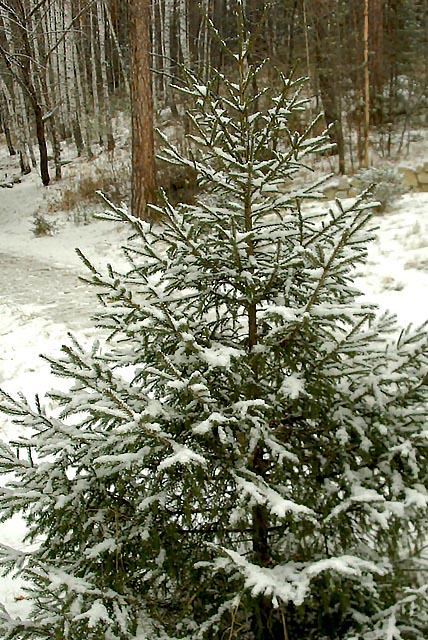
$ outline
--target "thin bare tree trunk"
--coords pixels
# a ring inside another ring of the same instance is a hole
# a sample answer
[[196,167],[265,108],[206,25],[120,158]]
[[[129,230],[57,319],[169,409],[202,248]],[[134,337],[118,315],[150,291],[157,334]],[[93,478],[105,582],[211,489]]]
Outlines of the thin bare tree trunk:
[[[43,65],[42,61],[44,58],[46,47],[45,29],[43,29],[43,23],[37,10],[34,15],[35,21],[32,20],[33,16],[29,18],[29,25],[33,34],[34,53],[36,62],[39,70],[38,74],[40,99],[44,113],[49,116],[45,121],[47,123],[47,127],[51,139],[55,168],[55,176],[58,181],[62,178],[61,163],[61,151],[56,129],[55,116],[55,110],[49,73],[50,66],[49,62]],[[40,42],[38,37],[37,26],[41,29]],[[32,3],[32,10],[34,7],[34,3]]]
[[[48,160],[48,154],[46,141],[45,126],[39,92],[34,77],[34,53],[32,49],[29,37],[29,31],[27,28],[27,17],[24,5],[16,0],[11,7],[13,18],[14,29],[19,46],[20,58],[20,64],[15,67],[8,56],[2,51],[4,61],[10,73],[16,77],[20,86],[25,90],[34,115],[40,162],[40,172],[43,185],[46,186],[50,183]],[[13,38],[10,39],[11,47],[13,44]],[[27,117],[24,122],[28,122]],[[25,109],[25,103],[22,108]]]
[[99,100],[97,74],[95,39],[96,39],[95,26],[95,21],[93,13],[91,11],[90,20],[90,25],[91,37],[90,37],[91,61],[92,97],[93,95],[94,114],[95,116],[94,121],[95,133],[99,143],[104,145],[104,133]]
[[75,27],[73,23],[73,8],[70,0],[64,0],[64,13],[65,29],[68,31],[64,39],[65,51],[65,64],[67,83],[70,120],[71,128],[77,150],[78,156],[82,155],[84,148],[83,139],[80,124],[78,98],[78,92],[77,75],[75,71],[75,57],[74,55],[75,41],[74,33]]
[[165,100],[168,105],[172,106],[172,99],[170,87],[172,72],[172,61],[171,38],[172,24],[174,8],[174,0],[165,0],[164,7],[164,13],[163,28],[162,28],[164,39],[164,52],[163,50],[164,60],[163,64],[165,83]]
[[16,132],[16,136],[18,144],[18,152],[20,160],[21,173],[25,175],[31,173],[31,167],[29,157],[28,158],[26,143],[23,126],[20,124],[17,113],[16,101],[10,92],[2,77],[0,75],[0,89],[5,96],[5,100],[12,118],[14,128]]
[[80,43],[77,40],[77,34],[74,32],[74,45],[73,49],[74,57],[74,64],[80,109],[86,154],[89,159],[93,158],[93,154],[91,146],[91,137],[88,106],[89,102],[89,93],[87,85],[87,75],[85,67],[85,61],[83,56],[83,52],[79,52],[79,47]]
[[308,28],[306,8],[306,0],[302,0],[303,22],[304,27],[305,43],[305,52],[306,58],[307,74],[312,91],[314,88],[312,85],[312,77],[310,63],[310,53],[308,33]]
[[211,49],[210,44],[210,37],[209,26],[207,18],[209,17],[210,13],[210,5],[209,0],[205,0],[204,7],[204,12],[206,19],[204,20],[203,43],[203,54],[202,58],[203,62],[203,77],[206,83],[209,79],[210,59],[210,53]]
[[106,23],[104,13],[104,5],[103,0],[97,0],[97,9],[99,36],[100,48],[100,65],[102,84],[102,89],[105,127],[107,139],[107,150],[110,152],[114,151],[115,146],[112,123],[112,115],[107,70],[106,41]]
[[132,182],[131,205],[132,213],[137,217],[147,219],[151,218],[147,205],[155,201],[156,189],[153,123],[153,109],[150,64],[150,7],[149,0],[129,0],[130,22],[131,81],[132,137]]
[[[11,87],[15,106],[17,129],[20,133],[22,143],[20,151],[21,165],[21,169],[24,174],[31,172],[28,159],[27,150],[28,150],[32,166],[36,168],[37,164],[32,147],[28,115],[22,86],[18,79],[16,74],[12,73],[12,83]],[[13,56],[15,53],[15,49],[10,20],[8,15],[4,12],[3,19],[4,35],[8,50]],[[6,97],[8,94],[6,87],[6,83],[4,83],[4,90]]]
[[[64,69],[61,63],[60,52],[63,48],[63,45],[59,48],[55,48],[51,54],[52,58],[53,81],[57,91],[59,107],[59,126],[62,138],[67,137],[67,130],[68,126],[67,115],[67,102],[65,88],[65,82]],[[48,32],[47,37],[49,44],[48,52],[52,46],[53,42],[61,32],[60,25],[62,20],[60,10],[56,1],[53,1],[50,7],[50,28]]]
[[[55,53],[53,51],[53,59],[49,56],[45,63],[45,68],[44,85],[47,103],[49,105],[50,113],[48,124],[52,145],[55,169],[55,179],[60,180],[62,176],[60,133],[60,124],[58,114],[61,105],[59,95],[60,88],[56,74],[57,64]],[[43,51],[42,59],[44,59],[52,44],[50,37],[50,28],[52,17],[50,7],[46,15],[45,24],[41,24],[42,36],[41,47]]]
[[129,80],[125,62],[115,29],[113,23],[110,10],[107,1],[103,0],[104,7],[107,20],[109,27],[110,33],[116,48],[118,56],[120,67],[127,96],[131,95],[130,92]]
[[[73,136],[72,115],[70,97],[69,58],[68,53],[67,36],[62,38],[60,49],[61,53],[59,63],[60,75],[60,79],[63,89],[63,107],[65,130],[65,137],[69,138]],[[66,4],[67,0],[60,0],[59,12],[57,18],[57,29],[59,26],[59,31],[57,31],[57,37],[66,33]]]
[[5,136],[9,154],[11,156],[15,156],[16,152],[13,143],[10,126],[10,116],[6,99],[4,93],[0,91],[0,118],[1,126]]
[[331,12],[331,0],[312,0],[311,6],[314,23],[315,39],[315,57],[317,65],[317,74],[322,104],[326,123],[329,127],[329,133],[331,141],[336,145],[338,157],[339,171],[343,175],[345,172],[345,152],[342,122],[342,115],[338,103],[337,89],[335,85],[337,71],[334,67],[336,61],[331,54],[328,40],[330,25],[325,19],[325,15]]

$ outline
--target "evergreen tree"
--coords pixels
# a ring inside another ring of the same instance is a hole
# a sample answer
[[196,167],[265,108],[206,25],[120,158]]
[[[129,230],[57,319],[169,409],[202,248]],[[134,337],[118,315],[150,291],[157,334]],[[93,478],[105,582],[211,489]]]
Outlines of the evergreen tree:
[[[98,324],[111,332],[108,342],[87,352],[74,340],[51,365],[55,374],[73,381],[68,392],[51,392],[57,411],[2,393],[1,407],[20,426],[17,441],[0,445],[0,469],[13,477],[0,493],[2,520],[22,511],[28,523],[29,552],[1,547],[1,566],[24,577],[33,608],[30,620],[13,620],[4,609],[0,617],[3,639],[112,640],[194,638],[384,639],[427,638],[428,624],[423,550],[426,539],[426,335],[423,328],[398,332],[394,317],[366,304],[353,284],[356,266],[365,259],[370,230],[370,206],[364,194],[345,208],[341,203],[322,213],[307,205],[306,199],[317,197],[317,182],[299,188],[292,180],[305,165],[305,155],[325,150],[327,139],[293,131],[290,124],[306,105],[300,94],[303,81],[283,78],[279,94],[268,88],[255,97],[251,87],[261,85],[261,68],[248,64],[249,42],[237,3],[241,36],[237,54],[220,43],[236,66],[233,79],[218,74],[205,86],[189,71],[185,94],[194,100],[190,160],[171,147],[163,154],[172,162],[195,168],[207,190],[196,205],[158,208],[164,224],[154,227],[113,206],[107,218],[130,222],[135,234],[125,251],[131,265],[127,274],[109,268],[104,274],[87,262],[104,307],[98,314]],[[263,111],[254,112],[255,100]]]

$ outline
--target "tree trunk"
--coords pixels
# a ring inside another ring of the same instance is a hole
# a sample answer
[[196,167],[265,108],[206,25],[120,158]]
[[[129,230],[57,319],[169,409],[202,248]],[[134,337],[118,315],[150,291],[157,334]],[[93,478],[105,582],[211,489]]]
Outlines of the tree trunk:
[[[261,596],[253,600],[253,605],[250,625],[254,640],[278,640],[285,637],[272,601],[269,597]],[[270,566],[272,562],[269,540],[269,515],[265,505],[255,505],[252,510],[252,561],[259,567],[266,568]],[[259,342],[258,316],[256,303],[252,302],[247,307],[246,311],[248,326],[248,347],[249,355],[253,357],[251,365],[253,382],[247,392],[247,399],[251,401],[259,396],[259,371],[257,361],[254,357],[254,351],[257,347]],[[248,257],[253,258],[255,251],[253,235],[254,225],[254,212],[252,206],[252,197],[250,188],[247,188],[244,199],[244,209],[245,231],[248,235],[246,252]],[[264,445],[259,442],[254,453],[250,470],[256,475],[262,478],[266,476],[266,462],[264,458]]]
[[129,79],[125,62],[120,44],[114,26],[110,10],[107,2],[104,0],[104,7],[107,20],[109,27],[110,33],[114,43],[117,51],[120,68],[122,75],[126,93],[129,97],[130,93]]
[[189,42],[188,25],[187,4],[187,0],[179,0],[179,38],[183,64],[188,70],[190,67],[190,53]]
[[11,116],[16,134],[16,137],[20,162],[21,173],[24,175],[31,173],[31,167],[26,147],[25,137],[23,131],[23,127],[19,124],[16,108],[16,103],[6,84],[0,75],[0,88],[3,94]]
[[131,80],[130,84],[131,94],[132,124],[132,182],[131,205],[132,213],[137,217],[147,219],[151,218],[147,205],[155,201],[156,189],[154,144],[153,121],[153,110],[150,65],[150,5],[149,0],[129,0],[130,20],[130,34]]
[[7,107],[7,103],[3,93],[0,93],[0,120],[1,124],[6,140],[7,145],[8,147],[9,155],[12,156],[16,155],[16,152],[13,143],[9,123],[9,115]]
[[41,49],[41,60],[45,60],[45,75],[40,71],[41,82],[46,98],[46,109],[51,112],[48,121],[48,128],[50,135],[52,146],[55,170],[55,178],[58,182],[62,177],[61,153],[59,119],[57,115],[60,103],[58,100],[59,84],[55,75],[56,67],[56,61],[55,56],[51,59],[47,54],[51,47],[51,42],[49,33],[52,17],[49,11],[46,16],[45,25],[40,18],[42,35],[40,47]]
[[40,172],[43,185],[46,186],[50,184],[50,179],[48,163],[48,153],[46,141],[45,128],[43,117],[42,108],[35,97],[32,102],[36,123],[36,134],[39,148],[40,168]]
[[29,38],[29,31],[27,28],[27,19],[24,6],[19,2],[15,2],[13,8],[13,14],[14,18],[13,23],[16,37],[19,43],[19,52],[21,56],[20,64],[15,69],[9,57],[3,54],[4,61],[9,71],[18,81],[20,86],[26,91],[34,116],[36,127],[36,135],[39,149],[40,167],[40,172],[43,185],[47,186],[50,182],[48,162],[48,156],[42,106],[41,101],[34,78],[33,70],[34,62],[34,53]]
[[79,27],[73,23],[73,7],[70,0],[64,0],[65,29],[67,33],[64,39],[65,53],[65,66],[67,82],[70,119],[71,129],[79,158],[84,150],[84,145],[80,122],[80,112],[81,102],[79,101],[78,84],[80,80],[79,72],[75,68],[75,56],[74,52],[75,46],[75,29]]
[[[288,75],[290,75],[292,70],[295,63],[294,51],[295,35],[295,27],[296,15],[298,7],[298,0],[294,0],[289,23],[288,28]],[[305,11],[305,9],[302,10]]]
[[163,56],[163,62],[165,86],[164,85],[165,97],[165,102],[173,109],[173,102],[170,87],[172,74],[173,70],[172,65],[172,58],[171,37],[173,17],[174,7],[174,0],[165,0],[164,7],[163,26],[161,23],[161,28],[163,32],[163,43],[164,47]]
[[97,0],[97,9],[99,36],[100,48],[100,67],[102,83],[102,89],[104,113],[104,118],[107,141],[107,150],[111,152],[114,151],[115,145],[112,123],[112,115],[110,99],[110,94],[108,82],[106,47],[106,39],[107,35],[106,30],[106,24],[104,8],[104,4],[102,0]]
[[[66,138],[68,125],[67,118],[67,103],[65,87],[65,79],[64,68],[61,61],[63,58],[62,54],[63,42],[60,51],[56,47],[50,55],[51,60],[52,76],[53,85],[56,87],[56,93],[58,97],[59,111],[58,117],[60,134],[62,139]],[[49,8],[49,29],[47,35],[47,40],[51,48],[53,43],[54,35],[61,32],[62,19],[56,2],[54,1]]]
[[80,108],[83,125],[83,130],[85,141],[86,154],[89,159],[93,159],[93,154],[91,146],[90,119],[90,115],[88,110],[89,98],[89,93],[87,85],[87,76],[85,68],[85,61],[82,56],[81,52],[79,56],[79,43],[75,41],[74,46],[74,61]]
[[94,122],[95,134],[99,144],[104,145],[103,127],[102,122],[98,89],[96,55],[96,47],[95,18],[91,11],[90,18],[90,48],[91,70],[92,92],[94,111]]
[[369,70],[369,0],[365,0],[364,3],[364,166],[369,167],[369,136],[370,114],[370,93]]

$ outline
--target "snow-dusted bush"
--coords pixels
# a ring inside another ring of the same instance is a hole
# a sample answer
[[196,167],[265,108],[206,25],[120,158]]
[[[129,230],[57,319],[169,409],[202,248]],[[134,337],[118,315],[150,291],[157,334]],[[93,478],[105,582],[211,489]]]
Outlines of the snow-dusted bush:
[[[191,638],[392,640],[423,640],[427,635],[427,589],[422,585],[427,508],[426,387],[426,334],[412,327],[398,334],[394,318],[364,303],[353,285],[354,266],[365,259],[370,211],[363,195],[351,206],[318,214],[304,206],[317,184],[283,192],[310,153],[322,152],[326,139],[288,129],[289,116],[302,108],[301,82],[284,79],[278,96],[265,90],[266,111],[254,113],[253,76],[257,71],[248,61],[247,38],[242,38],[233,82],[219,75],[206,87],[189,73],[188,97],[194,99],[192,147],[198,150],[190,161],[171,148],[164,153],[170,161],[194,168],[212,193],[192,206],[158,208],[165,224],[153,228],[114,206],[107,217],[132,224],[136,238],[127,250],[130,270],[122,274],[110,267],[103,274],[87,263],[104,305],[97,322],[112,333],[109,342],[86,352],[74,341],[52,365],[53,372],[72,381],[70,391],[50,393],[58,408],[53,414],[38,399],[36,404],[2,393],[1,408],[15,420],[20,434],[14,442],[1,444],[0,467],[9,480],[0,493],[2,519],[23,511],[28,524],[29,552],[2,547],[1,566],[25,577],[33,609],[29,620],[14,620],[3,610],[1,624],[3,639],[126,640]],[[283,152],[276,147],[278,133],[289,143]]]
[[360,189],[367,189],[373,186],[372,194],[375,200],[381,204],[377,208],[378,212],[383,212],[401,195],[405,192],[400,175],[398,174],[396,170],[390,167],[379,168],[371,167],[370,168],[362,170],[356,175],[356,181]]
[[33,225],[32,230],[33,234],[37,237],[47,236],[51,236],[55,234],[57,230],[57,226],[55,220],[50,220],[45,216],[40,213],[36,213],[33,217]]

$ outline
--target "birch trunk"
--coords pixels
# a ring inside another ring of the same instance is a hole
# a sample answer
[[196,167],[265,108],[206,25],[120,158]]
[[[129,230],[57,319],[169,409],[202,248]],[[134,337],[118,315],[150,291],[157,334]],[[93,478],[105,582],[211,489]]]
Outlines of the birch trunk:
[[9,111],[11,115],[14,129],[16,133],[17,145],[20,162],[21,173],[24,175],[29,174],[31,170],[30,160],[27,151],[25,136],[23,127],[19,121],[17,113],[16,100],[15,102],[14,98],[0,74],[0,90],[3,94]]
[[164,7],[163,34],[164,40],[163,63],[165,87],[165,100],[168,105],[172,106],[172,98],[170,86],[171,85],[172,69],[171,33],[174,5],[174,0],[165,0]]
[[48,121],[48,126],[51,138],[55,170],[55,179],[60,180],[62,176],[60,133],[60,119],[58,115],[61,104],[59,94],[60,88],[57,80],[56,73],[57,60],[54,52],[47,57],[47,52],[50,51],[52,40],[49,34],[52,17],[51,11],[49,7],[44,26],[41,25],[42,34],[43,58],[45,61],[45,86],[48,108],[50,115]]
[[8,151],[10,156],[15,156],[16,152],[13,143],[11,131],[11,120],[6,99],[4,93],[0,90],[0,119],[2,128],[6,139],[6,143],[8,147]]
[[[31,133],[29,125],[29,117],[26,106],[22,85],[17,79],[17,75],[13,71],[12,76],[12,90],[16,109],[15,109],[17,125],[17,129],[21,132],[22,144],[20,152],[22,174],[30,173],[27,149],[33,167],[37,167],[37,164],[32,146],[31,137]],[[12,33],[10,20],[8,15],[4,12],[3,17],[4,34],[8,50],[12,56],[16,53]]]
[[[33,36],[34,53],[37,66],[39,70],[37,77],[39,84],[39,89],[41,105],[44,113],[49,116],[45,120],[50,135],[54,159],[56,180],[60,180],[62,176],[61,163],[61,150],[57,134],[54,103],[52,95],[52,87],[50,81],[49,71],[50,65],[48,61],[43,63],[45,55],[45,29],[43,29],[43,21],[39,18],[39,13],[32,2],[32,9],[36,12],[27,19]],[[41,33],[37,34],[37,26],[39,26]]]
[[[59,79],[63,89],[63,107],[65,131],[65,137],[67,138],[72,137],[73,132],[71,106],[70,102],[69,75],[69,62],[67,36],[62,39],[60,50]],[[58,6],[57,23],[57,35],[66,33],[66,4],[67,0],[61,0]]]
[[91,61],[92,96],[93,98],[94,114],[95,116],[94,121],[95,133],[100,145],[104,145],[104,131],[98,91],[98,84],[96,60],[96,43],[95,22],[93,14],[91,11],[90,21],[91,39],[90,37]]
[[110,152],[114,151],[115,145],[112,124],[112,115],[108,82],[106,50],[106,39],[107,35],[106,28],[106,23],[104,13],[104,5],[103,0],[97,0],[97,10],[100,50],[100,66],[102,86],[103,104],[103,112],[107,142],[107,150]]
[[77,150],[78,156],[82,155],[84,148],[83,139],[81,131],[79,116],[78,92],[77,83],[77,75],[75,69],[75,60],[74,51],[75,45],[74,36],[75,26],[73,22],[73,14],[70,0],[64,0],[64,18],[66,33],[64,40],[65,46],[65,66],[67,82],[69,111],[71,128]]
[[188,69],[190,68],[190,51],[189,42],[188,25],[188,21],[187,0],[179,0],[179,38],[182,57],[183,62],[184,66]]
[[[63,47],[61,45],[60,49],[55,48],[50,55],[52,74],[52,82],[56,89],[58,97],[59,110],[59,114],[58,118],[61,137],[66,139],[67,135],[67,106],[66,95],[64,89],[65,82],[64,77],[63,68],[61,64],[60,53]],[[50,28],[47,34],[47,40],[49,44],[48,52],[53,44],[54,38],[58,38],[59,33],[61,32],[59,28],[60,24],[60,12],[57,0],[53,0],[49,7]]]

